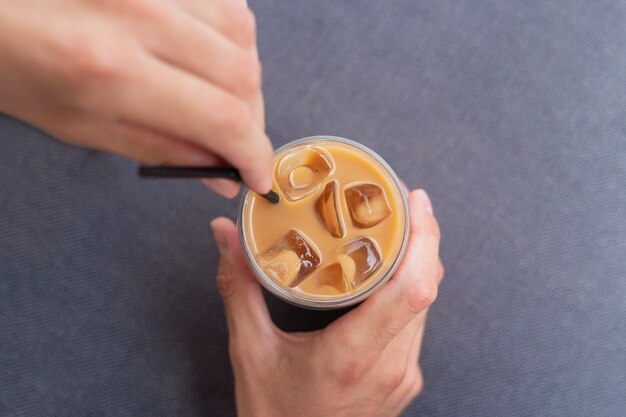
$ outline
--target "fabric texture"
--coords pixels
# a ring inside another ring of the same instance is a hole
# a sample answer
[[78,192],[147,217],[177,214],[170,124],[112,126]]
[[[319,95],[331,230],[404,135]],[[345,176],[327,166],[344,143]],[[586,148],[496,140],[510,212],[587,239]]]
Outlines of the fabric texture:
[[[268,132],[276,147],[296,138],[318,134],[331,134],[356,139],[380,153],[410,186],[428,190],[443,231],[442,254],[447,274],[430,314],[421,361],[425,375],[425,389],[403,416],[454,417],[548,416],[553,417],[626,416],[626,3],[622,1],[398,1],[258,0],[251,3],[257,15],[267,108]],[[217,258],[208,222],[217,215],[235,216],[237,202],[213,196],[197,182],[137,179],[134,163],[115,156],[69,147],[9,117],[0,116],[0,416],[235,416],[224,313],[214,280]],[[288,329],[316,328],[334,317],[332,313],[304,312],[269,298],[275,320]]]

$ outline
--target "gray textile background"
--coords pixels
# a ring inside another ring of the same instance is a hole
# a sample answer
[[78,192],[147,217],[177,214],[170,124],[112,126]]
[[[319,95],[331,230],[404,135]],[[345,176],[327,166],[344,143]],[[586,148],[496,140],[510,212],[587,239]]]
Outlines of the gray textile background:
[[[260,49],[264,66],[268,130],[276,146],[302,136],[325,133],[354,138],[379,151],[411,186],[429,190],[443,230],[442,253],[448,273],[431,314],[422,359],[427,387],[404,416],[487,417],[518,416],[617,417],[626,416],[626,3],[622,1],[361,1],[257,0],[252,5],[258,14]],[[133,164],[118,157],[67,147],[12,119],[0,116],[0,416],[233,416],[232,380],[227,355],[224,316],[213,278],[217,258],[208,223],[217,214],[233,215],[236,204],[210,195],[198,183],[138,181]],[[272,300],[275,317],[289,328],[319,326],[317,314],[303,314]]]

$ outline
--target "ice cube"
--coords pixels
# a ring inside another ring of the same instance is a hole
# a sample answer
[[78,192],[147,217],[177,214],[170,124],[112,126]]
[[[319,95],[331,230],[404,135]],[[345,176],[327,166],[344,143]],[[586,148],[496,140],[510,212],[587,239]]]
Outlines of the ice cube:
[[391,214],[391,210],[383,188],[378,185],[371,183],[360,183],[346,188],[345,193],[346,202],[354,225],[360,228],[369,228],[379,223]]
[[345,229],[339,201],[339,185],[337,180],[332,180],[327,183],[322,194],[317,201],[315,205],[315,209],[318,215],[326,227],[333,237],[339,238],[343,237],[345,233]]
[[294,281],[297,276],[301,264],[301,260],[295,252],[291,250],[276,250],[261,257],[260,261],[265,272],[270,278],[284,286],[287,286]]
[[317,191],[326,177],[334,170],[334,161],[331,155],[324,148],[317,146],[308,146],[303,149],[299,148],[282,157],[276,168],[276,176],[277,182],[289,201],[294,201],[299,200]]
[[284,286],[295,287],[310,274],[319,267],[321,260],[319,252],[305,235],[300,230],[292,229],[266,250],[258,256],[258,260],[261,267],[268,276]]
[[334,263],[320,271],[316,277],[317,284],[317,288],[320,293],[333,294],[342,294],[349,291],[351,287],[343,271],[343,269],[339,263]]
[[380,266],[382,257],[377,242],[371,238],[367,237],[358,237],[342,245],[337,252],[337,258],[338,262],[341,267],[343,275],[348,282],[355,287],[367,280]]

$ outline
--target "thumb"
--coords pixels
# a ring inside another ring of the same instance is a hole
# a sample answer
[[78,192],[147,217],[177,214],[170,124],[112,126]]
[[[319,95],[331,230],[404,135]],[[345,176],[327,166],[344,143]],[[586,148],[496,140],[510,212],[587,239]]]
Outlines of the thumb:
[[259,283],[248,268],[238,237],[236,226],[231,220],[222,217],[214,219],[211,223],[215,239],[220,255],[219,264],[216,279],[218,288],[223,300],[229,329],[230,336],[257,337],[261,334],[268,334],[274,329]]

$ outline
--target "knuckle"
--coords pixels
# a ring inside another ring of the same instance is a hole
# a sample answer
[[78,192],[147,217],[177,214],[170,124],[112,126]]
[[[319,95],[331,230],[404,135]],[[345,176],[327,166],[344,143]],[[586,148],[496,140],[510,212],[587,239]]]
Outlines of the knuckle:
[[252,98],[260,92],[261,86],[261,66],[259,61],[253,53],[245,53],[239,57],[236,68],[236,75],[237,89],[241,96],[246,99]]
[[119,77],[123,72],[123,67],[119,63],[121,60],[117,51],[104,37],[90,35],[80,39],[69,49],[69,57],[76,75],[84,79],[93,80],[109,79]]
[[418,370],[418,366],[408,365],[405,371],[405,376],[398,390],[408,395],[411,391],[416,378],[416,374]]
[[439,260],[438,266],[438,270],[437,274],[438,282],[441,282],[443,279],[445,275],[445,267],[444,267],[442,262],[440,261]]
[[372,357],[372,349],[365,348],[362,338],[344,329],[338,333],[334,333],[332,339],[334,345],[341,348],[327,352],[323,352],[320,360],[320,364],[319,368],[324,370],[325,374],[331,378],[329,379],[341,387],[354,386],[360,384],[364,379],[369,378],[368,373],[374,363],[375,358]]
[[251,10],[244,6],[236,16],[235,21],[236,26],[243,40],[246,45],[251,46],[255,44],[256,40],[256,20],[254,15]]
[[254,143],[254,153],[256,162],[259,166],[266,167],[271,167],[273,159],[273,149],[270,141],[263,137],[262,138],[256,139]]
[[411,399],[412,399],[418,396],[423,390],[424,385],[424,381],[422,372],[418,369],[416,373],[415,378],[410,389],[409,394]]
[[388,392],[393,392],[400,388],[403,384],[406,378],[407,373],[406,372],[406,368],[402,367],[402,368],[398,367],[388,375],[385,379],[383,388]]
[[433,216],[428,216],[428,220],[424,228],[424,234],[431,237],[435,238],[438,242],[440,240],[441,236],[440,228],[437,221],[436,220]]
[[226,272],[218,272],[216,278],[217,286],[221,296],[225,299],[231,297],[234,291],[233,278],[231,274]]
[[243,4],[236,2],[220,2],[220,9],[218,14],[221,21],[219,25],[233,34],[236,39],[241,46],[252,47],[256,41],[256,20],[254,15],[250,9]]
[[218,129],[229,136],[240,137],[245,136],[248,130],[251,119],[250,111],[244,103],[238,100],[229,97],[228,99],[225,99],[220,107],[221,109],[218,120]]
[[359,383],[365,376],[371,364],[366,354],[361,354],[362,350],[362,345],[356,337],[348,332],[342,332],[335,335],[334,341],[337,345],[342,347],[340,351],[335,351],[329,355],[324,355],[324,362],[327,364],[329,372],[333,377],[333,379],[343,386],[351,386]]
[[[130,4],[135,7],[140,9],[141,10],[150,10],[154,7],[155,3],[159,3],[151,0],[123,0],[120,2]],[[121,0],[114,0],[119,2]]]
[[120,12],[127,14],[129,9],[141,16],[148,17],[156,17],[160,16],[161,7],[162,3],[151,0],[109,0],[116,5],[116,9]]
[[367,363],[363,361],[356,359],[350,359],[342,362],[340,366],[336,370],[336,378],[339,383],[343,386],[352,386],[358,384],[365,376],[366,372],[369,367]]
[[423,219],[415,222],[411,221],[411,233],[419,236],[430,237],[434,238],[438,243],[441,237],[440,229],[437,221],[435,217],[431,215],[425,215]]
[[128,10],[129,5],[133,4],[135,0],[108,0],[100,2],[100,5],[108,11],[116,12],[120,13],[125,12]]
[[433,304],[437,296],[438,290],[436,286],[416,285],[408,289],[405,294],[405,302],[411,312],[415,314],[419,313]]

